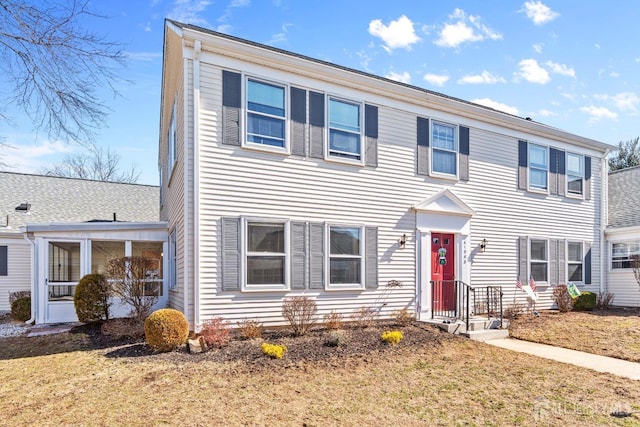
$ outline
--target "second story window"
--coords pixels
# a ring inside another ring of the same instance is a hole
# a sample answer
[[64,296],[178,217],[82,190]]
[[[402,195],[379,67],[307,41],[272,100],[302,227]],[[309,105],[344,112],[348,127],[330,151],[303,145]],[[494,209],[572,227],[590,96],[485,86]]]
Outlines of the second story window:
[[548,178],[549,162],[548,149],[545,147],[533,144],[529,144],[529,188],[539,190],[548,190]]
[[329,103],[329,139],[328,156],[360,161],[362,157],[361,142],[362,125],[361,124],[361,104],[330,98]]
[[432,172],[451,175],[457,175],[457,166],[458,150],[455,126],[437,122],[433,122],[432,127]]
[[167,171],[169,178],[173,170],[174,165],[177,159],[177,104],[174,100],[168,131],[167,139],[168,143],[167,148]]
[[286,148],[286,132],[285,87],[252,79],[248,79],[247,84],[247,107],[246,142],[249,144],[256,144],[281,148]]
[[567,188],[568,194],[580,196],[583,195],[584,171],[584,156],[571,153],[567,153]]

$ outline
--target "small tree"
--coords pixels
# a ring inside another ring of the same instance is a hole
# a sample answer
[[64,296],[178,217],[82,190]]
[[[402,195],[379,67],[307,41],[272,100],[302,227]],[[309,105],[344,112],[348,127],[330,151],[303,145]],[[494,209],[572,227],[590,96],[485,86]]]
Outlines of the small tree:
[[640,287],[640,255],[632,255],[631,257],[632,267],[636,281]]
[[612,171],[618,170],[640,165],[640,137],[635,138],[624,142],[620,140],[617,150],[611,154],[608,160],[609,168]]
[[149,272],[154,271],[154,263],[157,262],[144,257],[134,256],[129,257],[123,257],[111,260],[107,266],[107,276],[112,284],[112,288],[113,294],[131,307],[131,316],[142,322],[150,313],[153,306],[157,303],[159,296],[155,293],[155,289],[149,289],[148,286],[150,277]]

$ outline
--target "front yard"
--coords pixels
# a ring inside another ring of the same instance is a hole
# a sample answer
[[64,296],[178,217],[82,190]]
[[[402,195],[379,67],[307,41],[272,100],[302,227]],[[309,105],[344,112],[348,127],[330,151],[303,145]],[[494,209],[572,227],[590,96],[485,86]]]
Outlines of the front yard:
[[[360,346],[361,339],[367,342],[356,351],[347,351],[311,348],[309,358],[296,349],[296,338],[281,335],[274,341],[287,343],[291,352],[282,360],[270,360],[258,352],[259,343],[250,341],[234,341],[228,348],[201,355],[190,355],[183,352],[151,355],[140,343],[110,343],[99,340],[87,330],[35,338],[17,337],[0,339],[0,417],[5,425],[19,426],[42,425],[245,425],[488,425],[638,425],[640,417],[616,418],[609,413],[619,411],[640,411],[640,382],[578,368],[443,334],[425,325],[404,327],[405,339],[394,347],[377,343],[382,326],[350,332],[348,346]],[[311,336],[298,347],[323,345]],[[233,361],[229,354],[239,351],[244,360]],[[233,347],[248,346],[248,351]]]

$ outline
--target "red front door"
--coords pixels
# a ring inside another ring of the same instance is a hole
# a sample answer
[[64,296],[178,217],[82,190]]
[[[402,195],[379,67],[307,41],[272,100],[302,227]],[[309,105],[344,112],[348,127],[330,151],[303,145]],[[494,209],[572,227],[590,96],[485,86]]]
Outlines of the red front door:
[[433,307],[436,312],[449,311],[455,310],[455,273],[454,234],[432,233],[431,264],[431,280],[434,282],[432,300],[433,298]]

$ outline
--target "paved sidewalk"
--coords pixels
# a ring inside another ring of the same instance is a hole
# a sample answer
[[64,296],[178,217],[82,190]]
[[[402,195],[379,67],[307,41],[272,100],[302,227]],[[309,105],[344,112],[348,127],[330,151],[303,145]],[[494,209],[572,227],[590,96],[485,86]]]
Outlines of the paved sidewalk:
[[619,359],[603,356],[542,344],[510,338],[485,341],[485,343],[491,345],[519,352],[527,353],[532,355],[590,369],[636,380],[640,380],[640,363],[637,363]]

